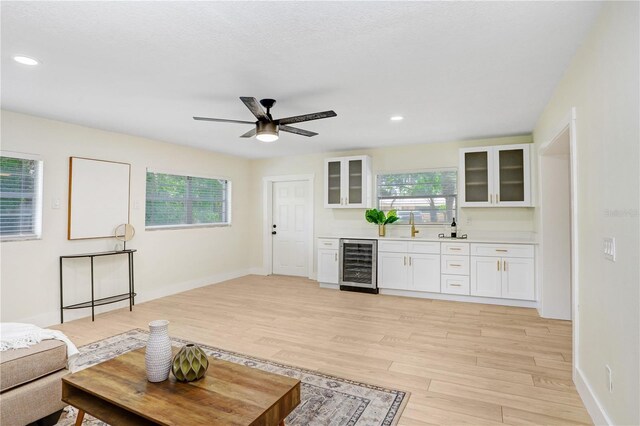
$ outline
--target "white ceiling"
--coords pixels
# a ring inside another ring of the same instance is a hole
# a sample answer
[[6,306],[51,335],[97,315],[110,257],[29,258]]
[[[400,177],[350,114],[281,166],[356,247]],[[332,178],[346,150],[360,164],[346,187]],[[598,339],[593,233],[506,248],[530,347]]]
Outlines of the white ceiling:
[[[253,158],[401,144],[425,143],[529,133],[601,7],[597,2],[21,2],[1,2],[2,108],[149,138]],[[271,97],[278,101],[272,112],[275,118],[333,109],[339,117],[296,125],[320,134],[313,138],[281,133],[281,139],[272,145],[238,137],[251,126],[193,121],[193,115],[252,121],[252,116],[238,96]],[[16,53],[34,57],[43,63],[32,69],[11,60]],[[405,121],[390,122],[390,115],[403,114]]]

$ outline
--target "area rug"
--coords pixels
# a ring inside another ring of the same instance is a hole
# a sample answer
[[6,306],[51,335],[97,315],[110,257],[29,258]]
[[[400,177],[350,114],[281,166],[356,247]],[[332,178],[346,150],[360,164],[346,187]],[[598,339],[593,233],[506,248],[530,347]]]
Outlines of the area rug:
[[[301,380],[301,402],[285,421],[288,426],[329,425],[334,426],[389,426],[397,424],[403,409],[409,397],[409,393],[400,390],[390,389],[345,379],[253,357],[198,343],[209,356],[273,373],[295,378]],[[148,331],[135,329],[79,348],[80,353],[74,361],[73,371],[78,371],[128,352],[145,346],[148,338]],[[57,426],[68,426],[74,424],[77,411],[72,407],[68,407]],[[105,423],[86,415],[83,426],[101,426]],[[194,343],[183,339],[172,338],[173,346],[180,347],[187,343]]]

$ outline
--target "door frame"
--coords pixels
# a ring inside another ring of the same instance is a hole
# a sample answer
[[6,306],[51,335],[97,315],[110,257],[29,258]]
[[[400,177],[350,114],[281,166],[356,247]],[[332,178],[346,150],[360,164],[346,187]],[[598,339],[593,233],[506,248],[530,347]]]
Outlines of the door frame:
[[[565,131],[569,130],[569,162],[570,166],[571,220],[571,280],[572,302],[572,323],[573,329],[572,336],[573,380],[576,381],[576,377],[579,366],[579,353],[578,349],[579,341],[579,282],[579,259],[578,244],[579,240],[578,225],[578,173],[576,123],[576,108],[572,107],[570,112],[557,126],[550,139],[546,142],[542,144],[538,150],[538,174],[541,170],[541,158],[552,145],[557,142],[559,138]],[[544,241],[540,240],[540,250],[542,254],[542,265],[544,261]],[[538,225],[542,236],[542,215],[540,213]],[[542,212],[544,208],[541,195],[539,207]],[[540,185],[539,191],[542,192],[542,186]]]
[[263,227],[263,268],[265,275],[273,275],[273,247],[272,240],[273,206],[273,184],[276,182],[283,182],[306,181],[308,192],[310,199],[310,208],[307,214],[307,218],[309,225],[307,232],[308,244],[308,278],[313,279],[314,273],[313,253],[314,243],[314,208],[315,204],[314,191],[314,182],[315,178],[314,174],[305,174],[301,175],[293,175],[271,176],[263,177]]

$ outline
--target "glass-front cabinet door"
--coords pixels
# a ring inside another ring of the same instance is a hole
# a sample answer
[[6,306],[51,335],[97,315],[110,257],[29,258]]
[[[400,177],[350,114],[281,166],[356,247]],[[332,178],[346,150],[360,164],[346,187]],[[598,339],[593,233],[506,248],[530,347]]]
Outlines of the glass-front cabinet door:
[[519,144],[488,147],[465,148],[460,150],[459,188],[460,207],[532,207],[529,162],[530,144]]
[[491,168],[492,164],[491,149],[481,149],[479,150],[472,150],[462,153],[462,165],[461,169],[463,176],[462,198],[461,206],[477,206],[490,205],[492,201],[492,172]]
[[325,205],[337,207],[341,206],[343,204],[342,191],[342,162],[338,160],[336,161],[327,161],[326,166],[326,182],[325,201]]
[[495,154],[497,174],[496,175],[496,204],[500,206],[531,206],[530,196],[529,159],[529,145],[519,146],[495,147]]
[[348,177],[347,190],[347,198],[346,202],[348,206],[361,205],[363,202],[363,159],[347,160]]
[[355,156],[351,157],[344,157],[325,159],[325,200],[324,204],[326,208],[370,208],[372,199],[371,194],[371,168],[370,157],[366,156]]

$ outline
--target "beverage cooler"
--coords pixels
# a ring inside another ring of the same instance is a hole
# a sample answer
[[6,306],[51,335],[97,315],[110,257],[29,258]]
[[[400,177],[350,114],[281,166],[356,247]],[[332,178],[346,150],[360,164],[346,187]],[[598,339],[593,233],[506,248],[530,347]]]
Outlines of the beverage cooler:
[[361,239],[340,239],[339,274],[340,290],[358,291],[374,293],[378,294],[377,281],[377,240]]

